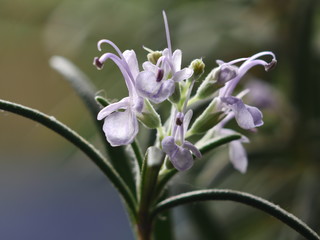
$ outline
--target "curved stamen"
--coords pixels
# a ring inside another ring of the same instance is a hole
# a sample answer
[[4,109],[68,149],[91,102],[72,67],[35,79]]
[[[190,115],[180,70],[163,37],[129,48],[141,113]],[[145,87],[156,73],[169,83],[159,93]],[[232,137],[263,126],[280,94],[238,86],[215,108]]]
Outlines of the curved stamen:
[[238,71],[238,75],[233,79],[228,82],[228,86],[224,94],[224,96],[228,96],[231,95],[231,94],[238,83],[242,77],[246,74],[248,70],[257,65],[260,65],[265,66],[269,64],[263,60],[253,60],[249,61],[249,60],[242,64]]
[[130,96],[133,96],[134,86],[131,80],[130,79],[128,72],[125,66],[124,65],[124,61],[123,61],[116,55],[112,53],[105,53],[97,60],[95,60],[102,64],[108,59],[112,60],[119,68],[124,77],[129,93]]
[[227,65],[232,65],[239,62],[243,62],[249,59],[248,57],[246,58],[241,58],[230,61],[226,63],[221,60],[217,60],[216,62],[218,65],[229,64]]
[[97,44],[97,47],[99,51],[102,51],[101,46],[104,43],[111,45],[116,51],[123,60],[124,58],[120,49],[111,41],[106,39],[104,39],[100,40]]
[[247,61],[249,61],[253,60],[262,56],[269,55],[271,55],[273,59],[277,60],[276,59],[276,57],[274,53],[270,51],[262,51],[264,52],[260,52],[256,54],[255,54],[249,58],[248,59]]
[[125,67],[129,76],[131,80],[133,85],[135,85],[135,79],[134,79],[129,67],[129,66],[120,49],[111,41],[107,39],[103,39],[99,41],[97,45],[98,50],[101,51],[102,49],[101,50],[101,45],[104,43],[108,44],[114,48],[120,57],[123,61],[125,65]]
[[[276,64],[277,63],[275,55],[271,52],[267,51],[265,51],[256,54],[247,59],[240,67],[238,71],[238,75],[233,79],[229,81],[227,84],[226,90],[224,91],[223,96],[230,96],[233,91],[235,87],[243,76],[245,75],[248,70],[257,65],[261,65],[264,66],[265,70],[268,71],[273,68]],[[256,58],[260,57],[266,55],[270,55],[274,58],[269,63],[263,60],[258,59]]]
[[167,43],[169,51],[169,55],[171,61],[172,58],[172,51],[171,44],[170,35],[168,22],[167,17],[165,11],[162,12],[163,14],[164,21],[166,34]]

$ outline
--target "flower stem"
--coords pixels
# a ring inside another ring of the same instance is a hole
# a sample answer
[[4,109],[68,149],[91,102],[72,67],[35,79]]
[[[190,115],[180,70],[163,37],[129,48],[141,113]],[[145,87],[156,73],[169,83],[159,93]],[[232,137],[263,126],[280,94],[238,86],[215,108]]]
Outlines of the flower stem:
[[150,216],[150,212],[151,206],[153,202],[155,194],[155,188],[157,181],[158,176],[163,160],[164,156],[162,152],[159,148],[154,147],[150,147],[147,152],[146,156],[143,163],[141,174],[141,180],[139,190],[139,195],[138,199],[139,201],[139,205],[137,219],[137,229],[139,240],[148,240],[151,238],[151,234],[153,222]]
[[231,190],[215,189],[210,190],[206,190],[194,191],[178,195],[167,199],[157,204],[157,206],[153,209],[152,214],[152,219],[161,212],[177,206],[189,203],[193,203],[201,201],[218,200],[226,200],[238,202],[254,207],[265,212],[281,221],[299,233],[307,239],[312,240],[320,240],[319,236],[303,222],[298,218],[276,205],[262,198],[243,192]]
[[142,169],[143,161],[143,156],[141,150],[141,149],[137,140],[135,139],[131,144],[131,146],[135,155],[135,157],[137,161],[139,168],[140,171]]

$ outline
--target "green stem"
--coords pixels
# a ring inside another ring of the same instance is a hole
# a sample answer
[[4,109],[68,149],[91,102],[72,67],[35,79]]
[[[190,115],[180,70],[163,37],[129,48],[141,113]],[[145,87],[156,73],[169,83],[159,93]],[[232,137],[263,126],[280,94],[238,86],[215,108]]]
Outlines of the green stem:
[[139,239],[143,240],[147,240],[151,238],[151,235],[153,222],[150,217],[150,212],[151,206],[154,200],[155,188],[157,181],[159,171],[163,162],[164,155],[160,149],[156,147],[150,147],[148,150],[144,160],[142,169],[141,174],[141,180],[139,188],[139,205],[137,223],[137,230]]
[[197,96],[193,96],[188,102],[187,106],[190,106],[200,100]]
[[156,187],[156,191],[154,192],[158,195],[156,197],[158,198],[162,196],[164,191],[163,191],[166,184],[177,172],[178,174],[178,170],[174,168],[170,169],[167,169],[161,170],[159,175],[158,182]]
[[138,167],[139,165],[139,170],[141,171],[143,163],[143,155],[141,151],[141,149],[137,140],[134,140],[131,144],[131,146],[135,155],[135,157],[137,161]]
[[310,240],[319,240],[320,238],[317,234],[298,218],[276,205],[262,198],[246,193],[238,191],[230,190],[222,190],[215,189],[211,190],[203,190],[190,192],[171,197],[157,204],[152,213],[153,218],[161,212],[184,204],[197,202],[201,201],[218,200],[226,200],[238,202],[254,207],[265,212],[281,221],[296,231],[306,238]]
[[84,152],[102,171],[109,179],[122,196],[131,212],[134,217],[136,216],[136,202],[132,193],[128,188],[119,175],[106,159],[96,148],[74,131],[62,123],[58,121],[54,118],[34,109],[29,108],[22,105],[3,100],[0,100],[0,109],[1,109],[20,115],[33,120],[47,127],[62,136]]

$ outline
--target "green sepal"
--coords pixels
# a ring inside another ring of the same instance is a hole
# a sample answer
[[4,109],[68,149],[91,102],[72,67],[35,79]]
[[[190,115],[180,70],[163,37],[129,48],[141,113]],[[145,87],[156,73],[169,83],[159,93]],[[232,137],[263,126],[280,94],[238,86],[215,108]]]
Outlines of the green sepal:
[[218,106],[219,102],[217,99],[214,99],[204,111],[195,121],[188,132],[187,135],[188,136],[195,134],[199,134],[203,133],[207,131],[213,127],[223,119],[226,115],[223,111],[218,110]]
[[138,119],[142,124],[148,128],[155,129],[160,127],[161,125],[161,120],[159,115],[155,110],[151,104],[146,98],[144,101],[144,105],[143,109],[141,113],[137,113],[136,115]]
[[204,99],[209,97],[213,95],[216,91],[225,86],[225,83],[221,82],[218,81],[218,77],[220,72],[220,67],[216,68],[214,68],[207,76],[200,86],[199,87],[196,93],[196,97],[199,99]]
[[178,103],[180,101],[181,95],[181,88],[179,82],[175,82],[175,89],[173,94],[169,97],[169,101],[173,103]]

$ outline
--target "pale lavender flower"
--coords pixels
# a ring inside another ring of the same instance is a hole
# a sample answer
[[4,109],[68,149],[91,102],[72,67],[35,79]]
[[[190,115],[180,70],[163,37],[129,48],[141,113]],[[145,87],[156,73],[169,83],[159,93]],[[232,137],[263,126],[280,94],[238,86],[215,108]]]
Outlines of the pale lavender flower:
[[[242,134],[240,140],[235,140],[228,143],[229,153],[229,157],[230,161],[235,169],[236,169],[242,173],[245,173],[247,169],[248,164],[248,160],[246,151],[242,144],[245,143],[249,143],[249,139],[243,135]],[[233,130],[224,128],[224,125],[232,119],[235,117],[234,113],[230,112],[219,124],[214,127],[214,131],[216,135],[221,136],[226,136],[234,134],[240,134]]]
[[[257,65],[261,65],[264,66],[265,70],[268,71],[275,66],[276,62],[277,62],[275,56],[272,52],[261,52],[254,55],[249,58],[242,58],[234,60],[228,63],[225,63],[221,61],[216,61],[221,67],[226,66],[231,66],[238,62],[245,62],[237,69],[237,73],[235,77],[231,79],[229,79],[225,86],[221,90],[220,88],[219,97],[223,106],[234,113],[234,116],[239,126],[244,129],[251,129],[263,125],[262,117],[263,117],[262,113],[258,108],[246,105],[240,98],[232,96],[231,95],[234,89],[240,80],[248,70]],[[265,55],[271,55],[273,58],[271,62],[267,62],[258,58]]]
[[[104,119],[103,130],[106,136],[107,141],[113,146],[117,146],[126,145],[132,143],[139,130],[138,122],[136,114],[141,112],[143,108],[143,98],[138,95],[136,91],[135,84],[136,78],[139,73],[138,63],[135,52],[132,50],[126,50],[123,54],[114,43],[108,40],[102,40],[98,42],[98,48],[101,52],[101,44],[106,43],[111,45],[115,49],[119,56],[112,53],[105,53],[99,58],[94,58],[94,64],[100,70],[103,66],[104,62],[108,59],[112,60],[119,68],[125,80],[126,85],[128,89],[129,95],[118,102],[109,105],[102,109],[98,114],[97,119],[100,120]],[[123,111],[117,111],[121,109]]]
[[175,82],[179,82],[183,80],[187,79],[191,77],[193,73],[193,69],[187,68],[181,69],[182,52],[179,49],[172,52],[169,29],[166,15],[163,10],[164,24],[165,22],[166,35],[168,47],[162,51],[162,56],[158,59],[156,65],[148,61],[143,63],[143,67],[144,71],[140,72],[137,77],[136,82],[136,89],[140,96],[147,98],[151,101],[157,104],[162,102],[172,95],[175,89]]
[[190,169],[193,165],[194,162],[192,154],[194,154],[197,158],[201,158],[201,154],[199,150],[190,142],[185,140],[185,134],[189,125],[192,115],[192,110],[190,110],[184,115],[183,113],[179,112],[176,114],[173,125],[172,136],[168,136],[163,139],[162,143],[162,147],[163,151],[167,154],[171,162],[176,169],[180,171],[184,171]]

